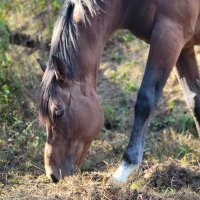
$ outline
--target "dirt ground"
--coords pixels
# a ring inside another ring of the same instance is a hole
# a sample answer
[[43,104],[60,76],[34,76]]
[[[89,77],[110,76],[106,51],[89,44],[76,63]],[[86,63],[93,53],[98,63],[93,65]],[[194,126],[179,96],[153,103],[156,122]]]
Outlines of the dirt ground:
[[[34,91],[33,94],[37,91],[39,82],[41,79],[41,74],[38,70],[34,59],[41,53],[39,52],[31,56],[27,71],[34,67],[32,78],[24,87],[23,91],[27,94],[23,104],[26,112],[28,126],[24,129],[20,126],[25,131],[20,132],[23,137],[18,144],[12,139],[20,136],[15,135],[15,137],[11,135],[16,129],[8,129],[2,125],[1,132],[6,136],[1,138],[0,143],[1,150],[0,157],[0,199],[45,199],[100,200],[126,200],[160,200],[164,199],[191,200],[200,200],[200,142],[197,135],[193,121],[187,109],[177,80],[175,76],[175,69],[172,73],[165,88],[158,107],[153,114],[151,122],[149,126],[144,153],[144,160],[138,172],[132,175],[126,185],[118,186],[109,185],[107,181],[118,165],[128,141],[133,122],[134,110],[134,106],[144,70],[149,49],[148,45],[138,40],[126,31],[116,33],[108,43],[104,51],[101,65],[98,76],[98,92],[105,114],[105,126],[98,138],[93,142],[86,160],[81,170],[80,174],[66,178],[57,184],[51,183],[45,176],[43,164],[43,151],[45,139],[45,133],[39,126],[37,118],[35,95],[28,94],[29,86]],[[13,47],[13,55],[16,50],[17,47]],[[21,54],[25,49],[18,49]],[[33,108],[31,114],[27,111]],[[17,62],[25,62],[21,60]]]

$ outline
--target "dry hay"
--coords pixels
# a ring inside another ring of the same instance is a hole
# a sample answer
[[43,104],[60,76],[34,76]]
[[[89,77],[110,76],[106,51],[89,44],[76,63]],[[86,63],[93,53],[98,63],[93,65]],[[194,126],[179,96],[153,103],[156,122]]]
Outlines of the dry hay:
[[198,192],[200,192],[200,167],[196,166],[188,165],[182,165],[178,162],[173,161],[166,164],[155,166],[144,176],[149,179],[149,181],[148,186],[154,188],[155,188],[160,191],[169,188],[175,189],[177,191],[181,190],[183,188],[189,188],[193,191]]
[[[173,160],[167,162],[164,164],[156,164],[150,163],[150,164],[144,163],[140,170],[140,172],[133,174],[128,183],[123,186],[114,186],[106,183],[113,169],[106,172],[94,172],[86,173],[66,178],[64,180],[57,184],[50,183],[43,175],[35,179],[31,179],[28,177],[21,177],[19,184],[13,184],[12,188],[9,186],[5,186],[0,197],[0,199],[54,199],[81,200],[79,199],[88,200],[123,200],[156,200],[169,199],[192,200],[196,200],[200,199],[200,166],[185,165]],[[132,186],[138,181],[142,183],[135,188]]]

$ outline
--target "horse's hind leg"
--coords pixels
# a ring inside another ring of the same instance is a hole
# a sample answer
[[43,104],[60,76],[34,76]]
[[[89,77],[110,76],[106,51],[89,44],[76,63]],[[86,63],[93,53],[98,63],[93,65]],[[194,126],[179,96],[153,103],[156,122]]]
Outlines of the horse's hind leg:
[[181,29],[179,29],[179,25],[172,21],[167,19],[164,19],[157,24],[156,24],[153,30],[151,40],[151,45],[150,52],[143,80],[138,94],[137,101],[135,107],[135,118],[133,127],[129,143],[125,151],[122,162],[120,166],[116,171],[113,176],[111,180],[121,183],[126,182],[129,175],[140,165],[142,160],[143,154],[145,135],[150,117],[152,112],[155,108],[163,88],[166,82],[173,67],[177,61],[181,51],[187,40]]
[[178,79],[181,85],[185,98],[188,107],[194,119],[197,129],[200,138],[200,76],[198,67],[194,50],[194,47],[189,47],[191,48],[187,48],[183,49],[181,53],[177,63]]

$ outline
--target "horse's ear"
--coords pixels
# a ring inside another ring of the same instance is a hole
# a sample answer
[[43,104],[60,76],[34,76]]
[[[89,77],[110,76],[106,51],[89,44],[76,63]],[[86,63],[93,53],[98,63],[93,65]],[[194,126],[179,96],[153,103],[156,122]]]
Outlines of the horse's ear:
[[65,66],[63,61],[61,60],[63,59],[61,59],[56,56],[52,56],[52,60],[55,68],[56,68],[56,79],[59,80],[64,80],[65,76],[66,78],[65,71]]
[[46,63],[40,59],[38,57],[37,61],[39,64],[43,72],[45,72],[47,67]]

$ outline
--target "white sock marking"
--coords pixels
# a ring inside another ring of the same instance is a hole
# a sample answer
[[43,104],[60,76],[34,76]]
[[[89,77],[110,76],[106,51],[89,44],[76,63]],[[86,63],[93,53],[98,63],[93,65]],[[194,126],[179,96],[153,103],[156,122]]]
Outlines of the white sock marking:
[[116,170],[111,179],[112,182],[125,183],[126,183],[129,175],[133,172],[138,170],[139,166],[139,165],[128,164],[126,161],[122,161],[118,169]]

